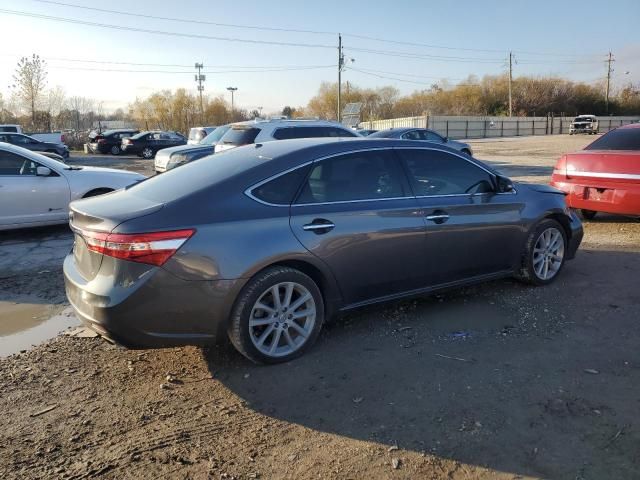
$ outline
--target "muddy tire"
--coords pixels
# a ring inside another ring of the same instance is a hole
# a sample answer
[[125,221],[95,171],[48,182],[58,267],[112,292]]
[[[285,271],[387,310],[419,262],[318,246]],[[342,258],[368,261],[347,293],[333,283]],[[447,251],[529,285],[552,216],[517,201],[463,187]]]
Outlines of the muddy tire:
[[253,362],[270,364],[287,362],[303,354],[314,344],[321,330],[324,319],[324,301],[319,288],[312,279],[300,271],[286,267],[271,267],[259,273],[247,283],[240,293],[232,311],[228,333],[231,342],[239,352]]
[[535,286],[547,285],[557,278],[565,263],[568,242],[565,230],[558,222],[552,219],[544,219],[534,227],[527,237],[526,243],[523,251],[521,267],[514,277],[521,281]]

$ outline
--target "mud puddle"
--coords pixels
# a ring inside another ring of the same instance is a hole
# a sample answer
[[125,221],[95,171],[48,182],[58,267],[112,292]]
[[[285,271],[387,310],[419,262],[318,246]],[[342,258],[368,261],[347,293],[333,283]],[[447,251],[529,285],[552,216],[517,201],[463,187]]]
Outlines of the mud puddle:
[[64,309],[62,306],[43,303],[39,299],[25,298],[23,299],[0,300],[0,357],[14,354],[54,337],[67,328],[78,325],[78,321],[69,308]]

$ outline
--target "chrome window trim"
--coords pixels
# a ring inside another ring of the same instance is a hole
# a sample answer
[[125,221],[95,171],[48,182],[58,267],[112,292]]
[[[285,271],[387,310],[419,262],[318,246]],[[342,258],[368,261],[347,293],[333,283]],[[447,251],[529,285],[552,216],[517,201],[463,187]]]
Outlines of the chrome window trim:
[[[349,200],[326,202],[321,202],[298,204],[293,203],[289,204],[276,204],[264,201],[254,196],[251,191],[279,177],[287,174],[297,169],[302,168],[314,163],[319,162],[339,156],[348,154],[365,152],[383,150],[407,149],[416,150],[427,150],[448,153],[457,157],[483,170],[492,177],[496,175],[482,166],[455,152],[444,151],[438,148],[417,146],[391,146],[389,147],[380,147],[366,148],[331,154],[311,160],[273,175],[245,189],[244,194],[251,199],[266,206],[279,207],[296,207],[341,204],[357,203],[377,201],[385,201],[406,199],[411,198],[416,199],[429,198],[457,197],[462,196],[469,197],[480,194],[469,194],[465,193],[457,194],[429,195],[414,195],[399,197],[394,197],[367,199]],[[511,192],[495,192],[496,195],[500,195],[517,194],[515,186]]]

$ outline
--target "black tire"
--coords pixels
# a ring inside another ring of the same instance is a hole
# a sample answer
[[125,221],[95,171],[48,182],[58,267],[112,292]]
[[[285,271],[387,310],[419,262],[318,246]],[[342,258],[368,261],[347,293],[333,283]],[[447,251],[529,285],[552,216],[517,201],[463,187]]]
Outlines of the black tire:
[[[320,290],[314,281],[307,275],[297,270],[282,266],[274,266],[259,273],[249,281],[242,290],[237,298],[233,308],[228,329],[228,336],[235,348],[248,359],[256,363],[275,364],[289,361],[303,354],[315,343],[322,327],[324,319],[324,302]],[[283,282],[296,282],[305,287],[311,294],[315,303],[316,311],[315,324],[304,344],[288,355],[276,357],[266,355],[258,350],[251,339],[249,321],[253,307],[263,293],[273,286]]]
[[[568,244],[566,232],[560,223],[552,219],[544,219],[535,226],[530,232],[526,241],[522,256],[521,266],[515,277],[522,282],[538,286],[546,285],[554,281],[560,273],[566,261],[566,253]],[[534,267],[534,248],[542,233],[551,228],[553,228],[560,232],[563,242],[564,251],[560,266],[553,276],[548,279],[542,279],[536,273]]]
[[150,159],[154,158],[155,154],[155,153],[152,148],[148,147],[144,147],[141,153],[141,156],[146,159]]
[[579,217],[585,220],[593,220],[595,217],[597,213],[596,211],[595,211],[583,209],[579,210]]
[[110,150],[110,152],[111,154],[116,156],[120,154],[121,152],[121,150],[119,146],[117,145],[113,145]]
[[85,194],[82,198],[88,198],[97,196],[112,192],[113,190],[114,189],[104,188],[99,188],[90,191]]

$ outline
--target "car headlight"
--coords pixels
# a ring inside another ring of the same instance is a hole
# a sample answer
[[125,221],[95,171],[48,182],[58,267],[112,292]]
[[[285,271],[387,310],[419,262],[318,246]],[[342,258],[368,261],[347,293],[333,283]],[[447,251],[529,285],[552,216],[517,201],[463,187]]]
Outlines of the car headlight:
[[187,161],[187,156],[183,154],[172,154],[169,159],[167,165],[177,165],[183,163]]

